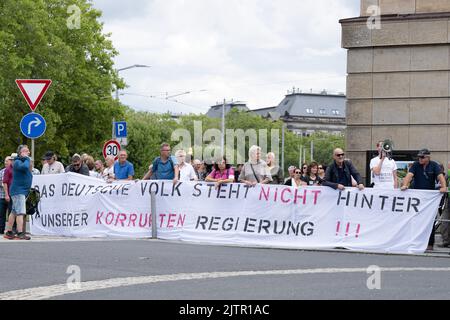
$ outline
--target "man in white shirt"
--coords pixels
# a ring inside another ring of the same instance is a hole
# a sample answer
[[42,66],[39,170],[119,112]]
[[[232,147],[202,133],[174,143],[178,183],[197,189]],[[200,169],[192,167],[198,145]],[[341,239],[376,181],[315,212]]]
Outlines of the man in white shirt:
[[43,159],[47,160],[46,161],[46,162],[43,166],[41,174],[43,175],[54,174],[58,174],[65,173],[65,169],[62,163],[57,161],[56,162],[56,157],[54,153],[50,151],[44,155]]
[[184,150],[180,150],[176,152],[176,158],[177,158],[180,175],[179,181],[185,182],[192,181],[198,181],[198,178],[196,174],[194,169],[191,164],[186,163],[186,153]]
[[388,189],[393,190],[398,188],[397,166],[394,160],[387,157],[385,152],[382,150],[383,142],[379,142],[377,145],[377,148],[379,155],[371,160],[370,164],[371,176],[373,185],[375,189]]

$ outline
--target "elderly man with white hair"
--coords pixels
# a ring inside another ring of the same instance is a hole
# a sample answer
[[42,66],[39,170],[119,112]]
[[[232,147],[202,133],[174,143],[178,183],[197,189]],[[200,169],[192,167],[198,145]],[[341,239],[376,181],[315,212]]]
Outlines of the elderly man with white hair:
[[270,170],[265,161],[261,160],[261,148],[257,146],[252,146],[249,150],[249,162],[245,163],[240,174],[239,178],[239,182],[252,186],[259,184],[267,184],[273,181],[272,180]]
[[196,181],[198,181],[198,178],[192,165],[186,162],[186,155],[187,157],[186,151],[182,150],[179,150],[175,153],[178,163],[180,179],[179,180],[183,182]]

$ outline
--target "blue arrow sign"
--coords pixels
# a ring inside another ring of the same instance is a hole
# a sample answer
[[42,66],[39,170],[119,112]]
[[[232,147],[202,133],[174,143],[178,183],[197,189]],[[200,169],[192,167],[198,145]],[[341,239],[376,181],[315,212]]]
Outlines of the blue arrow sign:
[[127,123],[125,122],[115,122],[115,134],[116,138],[126,138],[127,136]]
[[39,114],[35,113],[29,113],[23,117],[20,124],[20,128],[23,135],[30,139],[36,139],[40,137],[45,133],[46,129],[46,122],[44,118]]

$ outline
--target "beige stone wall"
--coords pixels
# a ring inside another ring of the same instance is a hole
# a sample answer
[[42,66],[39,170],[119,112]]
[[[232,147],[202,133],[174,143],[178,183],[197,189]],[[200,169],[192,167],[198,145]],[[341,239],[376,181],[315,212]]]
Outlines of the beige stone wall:
[[369,29],[366,22],[346,23],[342,24],[342,47],[347,48],[355,48],[395,46],[404,46],[433,44],[450,44],[450,18],[430,19],[419,19],[406,18],[404,19],[382,19],[381,24],[381,29]]
[[373,5],[379,6],[383,15],[392,14],[404,14],[427,13],[446,12],[450,12],[450,0],[361,0],[361,16],[367,16],[371,15],[367,13],[368,8]]
[[411,14],[407,16],[386,16],[382,18],[382,29],[369,30],[364,19],[356,19],[342,22],[342,47],[348,48],[347,79],[347,153],[364,177],[366,166],[366,151],[374,149],[376,142],[388,138],[394,141],[395,149],[415,151],[425,147],[431,149],[435,160],[445,163],[450,159],[450,15],[432,16],[415,15],[423,13],[450,12],[450,0],[361,0],[362,16],[369,5],[381,5],[382,14]]

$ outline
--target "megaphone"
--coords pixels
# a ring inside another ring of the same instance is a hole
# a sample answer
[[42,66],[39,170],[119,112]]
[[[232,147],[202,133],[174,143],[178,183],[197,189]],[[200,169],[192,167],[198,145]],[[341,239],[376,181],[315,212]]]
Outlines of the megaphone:
[[384,152],[387,158],[392,159],[393,147],[393,143],[390,139],[386,139],[383,143],[382,146],[382,152]]

